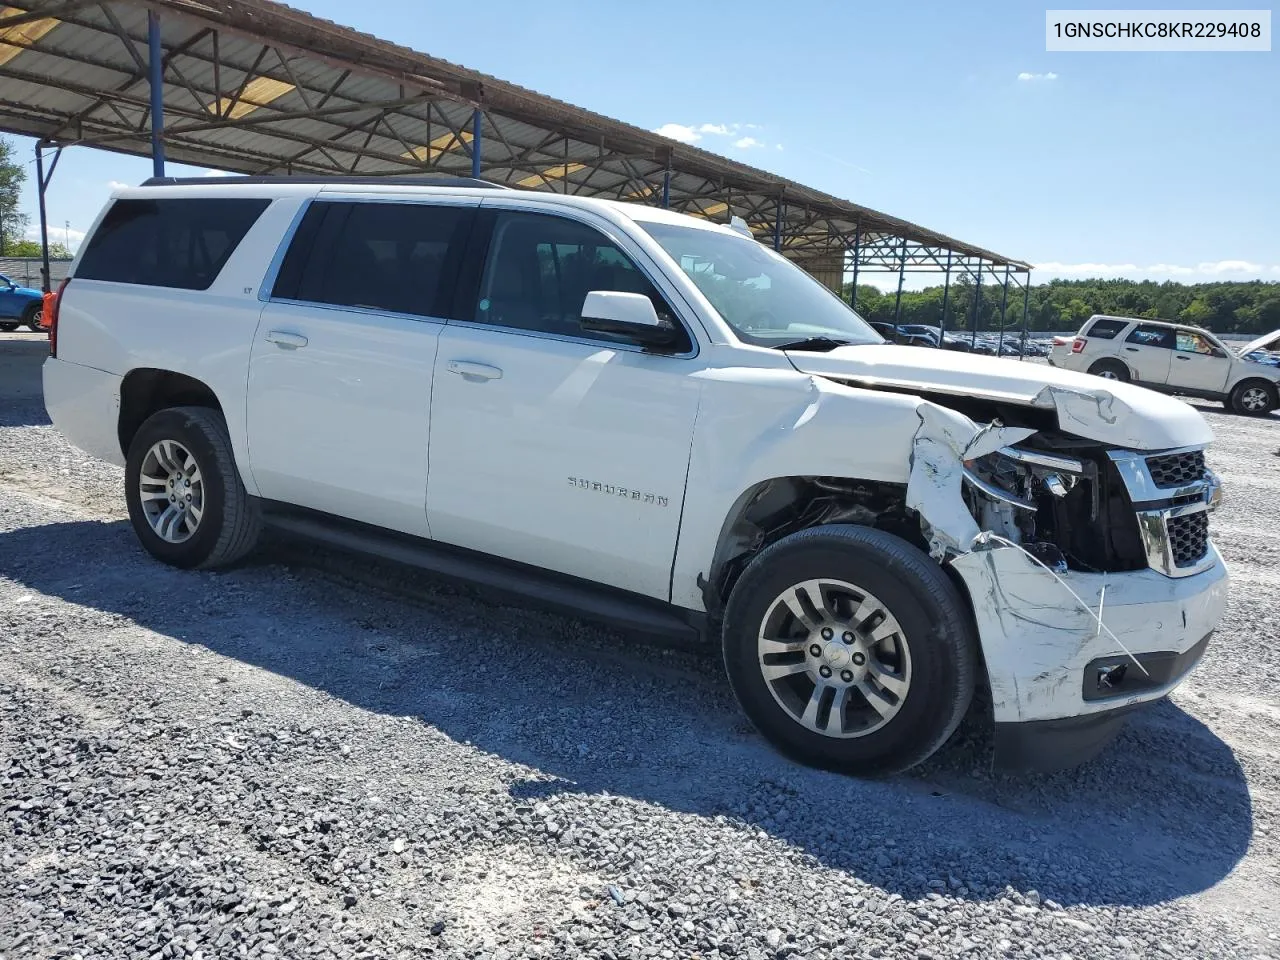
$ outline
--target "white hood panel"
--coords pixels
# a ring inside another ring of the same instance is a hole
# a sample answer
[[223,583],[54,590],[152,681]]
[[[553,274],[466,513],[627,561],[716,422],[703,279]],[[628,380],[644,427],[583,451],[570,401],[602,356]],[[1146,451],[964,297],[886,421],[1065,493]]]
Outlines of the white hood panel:
[[1057,411],[1060,428],[1069,433],[1099,442],[1141,450],[1156,450],[1206,444],[1212,441],[1212,432],[1201,414],[1186,403],[1141,387],[1037,363],[946,350],[884,344],[843,346],[828,352],[791,351],[786,355],[799,371],[872,388],[891,388],[987,399]]
[[1245,357],[1248,353],[1259,350],[1280,350],[1280,330],[1273,330],[1239,349],[1238,356]]

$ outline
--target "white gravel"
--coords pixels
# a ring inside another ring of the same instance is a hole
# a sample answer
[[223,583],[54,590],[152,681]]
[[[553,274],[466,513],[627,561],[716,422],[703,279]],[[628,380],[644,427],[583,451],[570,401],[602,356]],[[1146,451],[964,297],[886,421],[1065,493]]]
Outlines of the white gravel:
[[118,471],[74,452],[48,425],[38,395],[36,338],[21,333],[0,338],[0,959],[316,957],[822,957],[945,958],[1280,957],[1280,417],[1258,423],[1205,408],[1220,439],[1210,459],[1228,487],[1214,530],[1235,577],[1229,614],[1199,671],[1172,699],[1140,714],[1103,758],[1072,773],[1016,779],[991,774],[989,742],[974,726],[913,776],[867,783],[793,766],[766,747],[738,714],[711,653],[653,648],[580,622],[498,606],[483,596],[398,568],[314,550],[278,549],[231,573],[181,573],[146,559],[127,528]]

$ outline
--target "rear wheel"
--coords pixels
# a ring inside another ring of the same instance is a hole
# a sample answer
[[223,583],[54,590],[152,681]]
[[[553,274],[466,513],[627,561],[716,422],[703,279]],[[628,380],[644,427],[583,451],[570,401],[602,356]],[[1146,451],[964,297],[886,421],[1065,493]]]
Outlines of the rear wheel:
[[749,719],[778,749],[804,763],[860,775],[879,775],[903,771],[930,756],[956,729],[972,698],[977,667],[976,641],[965,605],[954,584],[922,551],[883,531],[850,525],[831,525],[800,531],[768,547],[753,560],[734,587],[726,614],[723,636],[724,661],[732,687]]
[[1235,412],[1247,415],[1265,415],[1277,408],[1280,403],[1275,385],[1262,380],[1249,380],[1238,384],[1231,392],[1229,399],[1230,408]]
[[182,568],[209,568],[231,564],[249,553],[256,544],[262,523],[256,501],[249,497],[237,472],[224,420],[218,411],[202,407],[176,407],[156,412],[141,425],[130,444],[126,465],[126,500],[132,525],[143,547],[160,561]]
[[1126,382],[1131,379],[1128,369],[1123,363],[1115,360],[1099,360],[1090,366],[1087,372],[1101,378]]
[[10,321],[0,322],[0,331],[9,332],[15,331],[20,324],[18,322]]

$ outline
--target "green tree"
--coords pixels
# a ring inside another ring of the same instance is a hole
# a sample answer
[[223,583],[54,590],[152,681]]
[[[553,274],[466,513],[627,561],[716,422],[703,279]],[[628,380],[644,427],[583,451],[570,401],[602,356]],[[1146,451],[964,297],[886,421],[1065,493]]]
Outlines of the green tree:
[[21,189],[26,179],[26,168],[16,160],[16,147],[12,141],[0,137],[0,253],[8,252],[11,244],[16,242],[22,238],[28,218],[19,208]]
[[[7,256],[22,258],[40,258],[42,254],[40,243],[34,240],[23,239],[7,244],[5,250]],[[49,251],[51,259],[70,259],[73,255],[62,242],[50,242]]]

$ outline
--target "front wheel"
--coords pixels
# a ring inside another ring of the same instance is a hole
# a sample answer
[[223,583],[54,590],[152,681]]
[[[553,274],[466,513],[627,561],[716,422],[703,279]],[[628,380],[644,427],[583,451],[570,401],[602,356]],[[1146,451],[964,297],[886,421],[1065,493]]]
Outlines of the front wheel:
[[859,775],[884,775],[908,769],[934,753],[959,725],[972,698],[977,668],[977,646],[971,619],[957,589],[938,566],[919,549],[883,531],[851,525],[831,525],[802,530],[766,548],[747,567],[732,591],[724,623],[723,652],[730,683],[744,710],[758,730],[781,751],[806,764]]
[[1268,414],[1280,405],[1277,396],[1277,390],[1275,386],[1264,381],[1254,380],[1240,383],[1231,392],[1229,399],[1230,408],[1240,414],[1260,416]]
[[179,568],[209,568],[227,565],[247,555],[256,544],[262,523],[257,502],[248,496],[237,470],[223,417],[217,410],[201,407],[174,407],[156,412],[142,424],[130,443],[125,470],[125,494],[131,523],[143,547],[157,559]]

